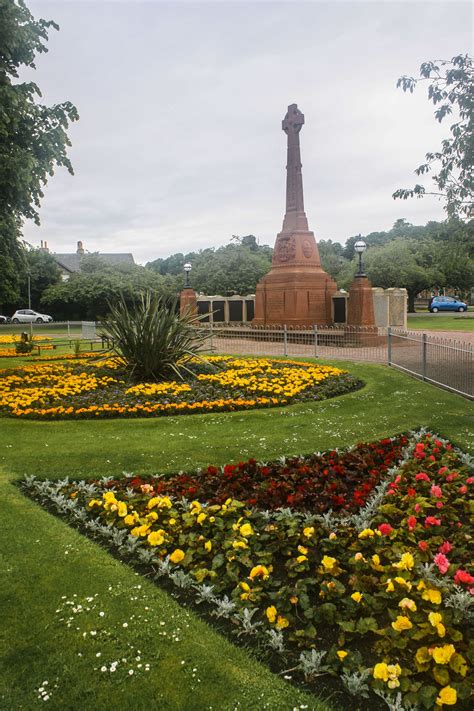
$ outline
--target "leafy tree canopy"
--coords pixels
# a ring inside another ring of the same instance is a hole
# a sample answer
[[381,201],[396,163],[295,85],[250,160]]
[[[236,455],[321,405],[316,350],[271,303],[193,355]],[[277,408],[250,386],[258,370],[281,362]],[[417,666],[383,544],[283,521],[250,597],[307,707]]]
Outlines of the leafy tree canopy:
[[424,163],[414,170],[418,176],[429,174],[434,168],[437,172],[431,175],[436,187],[436,192],[427,192],[424,186],[417,184],[411,189],[400,188],[393,194],[394,198],[406,199],[413,196],[422,197],[426,194],[435,195],[444,200],[446,211],[449,217],[474,217],[474,170],[474,72],[473,59],[467,55],[457,55],[451,61],[443,60],[428,61],[421,65],[419,78],[403,76],[397,81],[397,86],[412,93],[419,82],[428,82],[428,98],[436,107],[434,114],[437,121],[442,122],[444,118],[454,112],[457,119],[450,127],[450,137],[443,140],[440,150],[426,154]]
[[35,68],[34,62],[36,55],[47,51],[46,44],[50,28],[59,29],[55,22],[34,19],[23,0],[0,0],[0,243],[0,303],[13,302],[18,299],[21,282],[25,275],[26,265],[25,251],[20,241],[22,226],[25,219],[32,219],[39,225],[39,209],[44,187],[57,166],[64,166],[72,174],[72,167],[67,155],[67,148],[70,144],[66,131],[70,122],[78,119],[77,110],[69,101],[48,107],[38,102],[41,93],[35,82],[18,82],[20,69],[24,67]]
[[[26,251],[26,275],[29,275],[30,285],[31,307],[37,310],[40,308],[41,297],[44,291],[50,286],[56,284],[60,281],[61,272],[53,256],[47,251],[40,249],[30,249]],[[21,293],[19,306],[24,307],[28,305],[28,279],[23,279],[21,286]]]

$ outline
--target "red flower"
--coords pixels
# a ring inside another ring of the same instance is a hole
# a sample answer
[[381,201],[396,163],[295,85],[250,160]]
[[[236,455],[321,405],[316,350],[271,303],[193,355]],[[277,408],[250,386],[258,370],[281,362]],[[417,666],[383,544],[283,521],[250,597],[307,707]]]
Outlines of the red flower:
[[474,475],[473,477],[469,477],[466,479],[466,483],[469,484],[470,484],[474,483]]
[[427,474],[423,472],[419,472],[415,477],[416,482],[417,481],[421,481],[421,480],[429,482],[431,481]]
[[445,474],[446,471],[448,471],[448,467],[444,466],[439,469],[438,473],[441,475]]
[[420,541],[418,544],[419,549],[424,552],[426,552],[427,551],[429,547],[427,542],[425,541]]
[[458,584],[470,584],[474,583],[474,577],[470,575],[467,571],[460,569],[458,569],[455,574],[454,577],[454,582]]
[[394,530],[390,524],[386,523],[383,523],[378,526],[378,530],[383,534],[381,535],[390,535],[390,533]]
[[410,487],[407,490],[407,494],[409,497],[413,497],[416,496],[416,490],[414,488]]
[[441,498],[443,494],[441,487],[438,486],[433,484],[430,490],[431,497],[432,496],[437,498]]
[[441,525],[441,520],[437,518],[431,516],[427,516],[425,520],[425,527],[433,526],[437,526]]
[[438,553],[438,554],[434,556],[434,562],[437,566],[440,572],[440,573],[444,575],[448,570],[450,565],[449,561],[445,555],[441,553]]
[[452,473],[446,477],[446,481],[449,482],[454,481],[458,476],[458,474],[456,473]]
[[458,489],[459,494],[460,493],[463,494],[467,493],[467,486],[463,485]]
[[407,522],[408,527],[410,531],[413,531],[417,524],[417,520],[415,516],[412,515],[408,517]]
[[440,553],[446,554],[450,552],[453,548],[452,544],[448,541],[444,541],[442,545],[438,549]]

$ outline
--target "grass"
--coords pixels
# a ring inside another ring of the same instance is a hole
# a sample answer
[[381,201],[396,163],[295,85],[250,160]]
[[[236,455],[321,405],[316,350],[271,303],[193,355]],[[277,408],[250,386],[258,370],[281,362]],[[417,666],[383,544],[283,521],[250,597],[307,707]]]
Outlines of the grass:
[[419,315],[408,315],[408,330],[438,331],[459,331],[463,332],[474,333],[474,317],[470,316],[462,316],[456,313],[440,313],[436,314],[422,313]]
[[[248,652],[234,646],[159,589],[19,493],[12,481],[27,473],[45,477],[89,477],[133,471],[139,473],[171,472],[213,463],[220,464],[254,456],[260,460],[371,440],[424,425],[451,439],[466,450],[474,452],[473,403],[385,367],[349,363],[350,371],[366,380],[364,390],[320,403],[302,403],[291,407],[213,415],[117,421],[42,422],[1,419],[0,471],[1,491],[0,589],[2,616],[0,648],[6,651],[0,676],[0,709],[34,709],[40,702],[37,690],[45,680],[53,691],[47,705],[55,709],[158,709],[191,711],[205,709],[292,709],[301,705],[322,711],[334,708],[329,701],[322,703],[273,675]],[[97,595],[91,612],[75,614],[69,628],[60,619],[61,596],[71,601],[74,593],[83,606],[85,597]],[[126,657],[115,673],[99,671],[102,665]],[[150,673],[137,668],[136,656],[150,664]]]

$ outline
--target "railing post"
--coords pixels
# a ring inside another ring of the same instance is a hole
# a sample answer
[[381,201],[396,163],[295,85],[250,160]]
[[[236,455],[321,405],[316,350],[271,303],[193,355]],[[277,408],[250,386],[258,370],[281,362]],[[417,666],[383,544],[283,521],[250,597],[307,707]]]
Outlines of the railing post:
[[287,350],[288,343],[287,334],[287,325],[284,325],[284,355],[285,357],[288,355]]
[[210,350],[213,351],[213,323],[214,322],[210,321]]
[[387,329],[387,337],[388,339],[387,344],[387,348],[388,364],[390,367],[392,360],[392,330],[390,326]]
[[67,323],[68,337],[68,339],[70,339],[70,323],[68,319]]
[[318,353],[317,354],[318,336],[318,327],[315,323],[313,327],[314,333],[314,357],[317,357]]
[[427,334],[423,332],[422,337],[422,376],[423,380],[426,380],[427,370]]

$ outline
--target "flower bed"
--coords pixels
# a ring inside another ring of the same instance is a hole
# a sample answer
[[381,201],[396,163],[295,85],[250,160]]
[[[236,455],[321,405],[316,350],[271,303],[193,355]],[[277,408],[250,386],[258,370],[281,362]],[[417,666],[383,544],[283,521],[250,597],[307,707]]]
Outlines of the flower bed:
[[[288,507],[272,510],[257,508],[230,496],[224,501],[226,469],[207,471],[213,485],[206,485],[206,470],[194,479],[202,484],[199,499],[178,498],[163,492],[160,479],[89,482],[41,482],[29,477],[24,486],[34,496],[117,549],[122,557],[151,567],[156,578],[165,578],[217,620],[227,620],[231,630],[265,648],[280,668],[296,669],[308,683],[322,677],[339,677],[349,694],[362,698],[375,691],[393,708],[439,708],[467,704],[470,688],[468,666],[474,658],[467,622],[471,613],[474,584],[470,562],[469,491],[474,481],[470,459],[447,442],[429,434],[412,435],[407,443],[400,437],[370,446],[361,445],[347,453],[328,452],[326,468],[343,477],[345,472],[334,472],[354,452],[382,458],[385,473],[362,507],[351,497],[352,513],[337,516],[329,511],[321,515],[309,510],[301,511]],[[298,479],[285,474],[297,459],[263,466],[293,485],[293,495],[298,492]],[[323,461],[317,456],[313,463],[317,480],[324,475]],[[360,486],[371,480],[370,465],[360,472]],[[325,489],[318,495],[330,503],[330,490]],[[232,468],[230,482],[239,477]],[[179,478],[170,479],[171,491]],[[388,471],[385,467],[399,459]]]
[[207,363],[194,359],[188,363],[191,373],[186,380],[133,385],[125,380],[119,359],[106,358],[88,361],[82,360],[52,365],[47,364],[27,365],[15,370],[0,371],[0,411],[15,417],[42,419],[88,419],[100,417],[142,417],[235,410],[284,405],[300,400],[314,399],[318,400],[348,392],[362,386],[361,382],[346,372],[337,368],[288,360],[232,358],[228,356],[210,356]]

